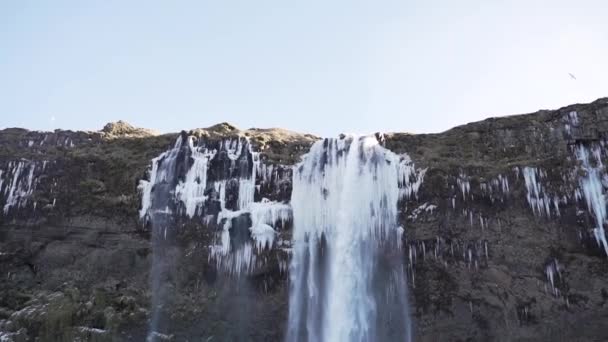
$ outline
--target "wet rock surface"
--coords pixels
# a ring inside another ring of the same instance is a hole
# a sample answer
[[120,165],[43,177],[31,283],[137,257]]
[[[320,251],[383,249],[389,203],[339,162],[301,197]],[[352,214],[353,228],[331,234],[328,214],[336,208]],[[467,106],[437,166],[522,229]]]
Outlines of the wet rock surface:
[[[283,340],[287,322],[289,253],[292,227],[290,220],[262,219],[277,232],[269,248],[256,247],[263,229],[249,230],[258,216],[290,203],[292,167],[318,138],[282,130],[251,129],[244,132],[226,123],[178,134],[154,135],[121,122],[99,132],[34,132],[21,129],[0,130],[0,339],[8,341],[142,341],[148,336],[155,309],[162,318],[154,338],[159,341],[242,340]],[[603,143],[608,137],[608,98],[588,104],[574,105],[559,110],[491,119],[460,126],[442,133],[413,135],[398,133],[378,135],[378,140],[392,152],[409,155],[417,173],[424,176],[416,192],[399,202],[399,222],[405,229],[402,255],[387,255],[385,259],[402,258],[407,266],[416,341],[608,341],[608,259],[597,233],[603,231],[585,191],[585,180],[608,159]],[[162,305],[153,307],[154,295],[152,289],[155,231],[150,217],[142,214],[142,181],[150,181],[151,161],[174,147],[179,137],[195,139],[194,146],[180,148],[173,191],[186,180],[203,145],[209,150],[221,151],[226,141],[243,141],[247,146],[231,159],[229,150],[209,158],[206,182],[193,181],[206,199],[188,214],[186,201],[173,201],[168,243],[163,245],[161,261],[167,265],[159,275],[164,293]],[[250,243],[256,260],[246,272],[226,272],[234,263],[234,251]],[[253,178],[253,199],[242,204],[243,180]],[[224,231],[230,244],[230,253],[218,253]],[[599,172],[600,194],[608,188],[608,179]],[[580,151],[589,151],[589,165],[585,166]],[[223,230],[230,219],[231,229]]]

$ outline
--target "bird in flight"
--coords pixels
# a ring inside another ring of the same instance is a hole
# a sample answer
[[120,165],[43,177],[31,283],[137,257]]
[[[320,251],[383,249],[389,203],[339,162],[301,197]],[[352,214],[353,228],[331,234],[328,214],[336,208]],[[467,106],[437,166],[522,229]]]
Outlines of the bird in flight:
[[576,76],[571,73],[568,73],[568,74],[573,80],[577,80],[577,78],[575,77]]

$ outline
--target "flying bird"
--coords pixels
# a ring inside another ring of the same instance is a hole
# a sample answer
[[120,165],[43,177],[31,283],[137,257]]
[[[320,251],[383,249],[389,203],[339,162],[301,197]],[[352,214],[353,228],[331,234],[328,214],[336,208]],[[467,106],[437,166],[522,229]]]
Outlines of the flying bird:
[[571,73],[568,73],[568,74],[573,80],[577,80],[577,78],[575,77],[576,76]]

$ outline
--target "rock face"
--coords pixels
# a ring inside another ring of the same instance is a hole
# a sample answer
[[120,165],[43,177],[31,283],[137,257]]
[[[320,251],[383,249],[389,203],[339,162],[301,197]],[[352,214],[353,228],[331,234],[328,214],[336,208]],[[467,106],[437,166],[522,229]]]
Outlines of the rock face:
[[[293,167],[319,138],[277,129],[251,129],[244,132],[226,123],[178,134],[155,135],[119,122],[99,132],[34,132],[21,129],[0,130],[0,339],[4,341],[138,341],[262,340],[283,340],[286,335],[289,294],[289,272],[293,226],[291,206]],[[376,140],[401,158],[401,195],[398,205],[398,222],[404,229],[400,253],[386,256],[387,263],[396,257],[406,265],[414,341],[608,341],[608,261],[605,235],[608,146],[608,98],[588,104],[574,105],[553,111],[491,119],[461,126],[439,134],[376,134]]]

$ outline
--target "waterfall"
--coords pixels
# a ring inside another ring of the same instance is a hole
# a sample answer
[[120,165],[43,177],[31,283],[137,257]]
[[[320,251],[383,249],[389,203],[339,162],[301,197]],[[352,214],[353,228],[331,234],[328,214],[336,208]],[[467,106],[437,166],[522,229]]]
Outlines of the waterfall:
[[279,248],[277,238],[278,230],[291,220],[291,207],[287,204],[266,199],[256,186],[256,182],[270,182],[269,175],[259,161],[257,153],[253,152],[248,139],[240,136],[217,140],[201,139],[182,131],[172,148],[152,160],[147,179],[140,180],[141,202],[140,219],[150,228],[152,247],[152,263],[150,272],[152,303],[148,342],[161,341],[164,333],[169,331],[168,307],[174,287],[174,270],[179,259],[179,238],[184,222],[190,222],[210,233],[210,239],[205,246],[210,264],[214,264],[219,272],[237,278],[235,283],[238,290],[238,298],[230,298],[238,302],[234,309],[239,311],[239,329],[246,329],[249,318],[243,307],[247,306],[245,282],[241,277],[265,266],[270,258],[275,259]]
[[401,195],[409,196],[415,194],[422,180],[424,172],[416,177],[410,160],[395,154],[379,145],[374,136],[327,139],[316,142],[300,164],[294,168],[292,200],[293,222],[293,256],[290,268],[290,296],[287,341],[411,341],[412,331],[408,307],[407,284],[404,269],[404,256],[400,249],[403,230],[397,223],[397,205]]
[[170,247],[172,243],[173,230],[175,218],[173,214],[175,210],[174,194],[179,172],[186,166],[187,162],[186,154],[188,150],[188,145],[184,144],[184,136],[179,136],[173,148],[163,153],[152,160],[152,164],[149,181],[143,180],[139,183],[142,194],[142,207],[140,214],[142,218],[146,218],[151,226],[152,260],[150,275],[152,308],[147,341],[152,342],[161,340],[162,334],[158,331],[163,330],[162,324],[164,320],[162,308],[167,298],[167,279],[175,261],[175,255],[171,251]]
[[[339,139],[325,139],[314,144],[301,163],[294,168],[290,203],[272,201],[262,196],[279,188],[279,183],[268,186],[273,167],[262,165],[246,138],[211,141],[198,140],[183,131],[172,148],[152,160],[148,178],[140,181],[142,197],[141,219],[152,229],[153,256],[151,273],[152,307],[148,341],[158,341],[159,335],[169,331],[168,301],[173,295],[172,275],[178,258],[180,228],[185,221],[201,225],[212,235],[206,247],[209,261],[215,261],[216,269],[236,279],[238,284],[247,285],[245,276],[265,267],[279,257],[279,253],[291,250],[289,314],[287,341],[411,341],[412,330],[409,315],[407,286],[402,247],[403,228],[398,226],[398,203],[400,199],[416,196],[426,170],[417,170],[408,155],[397,155],[381,146],[375,137],[347,137]],[[245,329],[250,325],[246,299],[238,300],[239,316],[237,326]],[[294,225],[291,243],[279,238],[280,230],[289,221]],[[246,289],[238,285],[237,293],[246,293]]]

